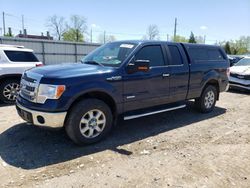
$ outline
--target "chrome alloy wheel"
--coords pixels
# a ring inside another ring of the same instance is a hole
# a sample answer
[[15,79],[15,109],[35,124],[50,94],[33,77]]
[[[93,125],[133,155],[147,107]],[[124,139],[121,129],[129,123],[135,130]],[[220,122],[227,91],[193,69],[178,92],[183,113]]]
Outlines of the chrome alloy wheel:
[[20,90],[20,85],[16,83],[12,82],[14,83],[10,83],[5,86],[3,90],[3,95],[7,100],[11,101],[15,101],[17,97]]
[[209,91],[209,93],[208,91],[205,97],[204,104],[207,109],[211,108],[213,106],[215,99],[215,95],[213,91]]
[[93,109],[95,110],[91,110],[85,113],[81,119],[79,126],[81,134],[86,138],[92,138],[96,137],[101,134],[101,133],[104,129],[106,124],[106,119],[105,114],[101,111],[97,109]]

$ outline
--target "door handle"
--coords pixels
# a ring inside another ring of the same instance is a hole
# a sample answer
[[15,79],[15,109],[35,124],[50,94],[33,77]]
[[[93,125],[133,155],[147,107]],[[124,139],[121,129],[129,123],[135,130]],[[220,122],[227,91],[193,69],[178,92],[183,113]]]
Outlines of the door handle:
[[165,73],[161,76],[165,77],[169,77],[171,75],[167,73]]

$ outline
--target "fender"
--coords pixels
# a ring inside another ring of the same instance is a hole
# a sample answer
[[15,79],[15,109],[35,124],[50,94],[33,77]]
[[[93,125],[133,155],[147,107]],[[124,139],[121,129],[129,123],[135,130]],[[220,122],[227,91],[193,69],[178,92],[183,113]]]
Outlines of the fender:
[[221,81],[220,75],[217,71],[213,70],[212,70],[208,72],[207,72],[203,78],[201,82],[201,85],[200,96],[201,94],[207,83],[208,83],[213,80],[217,82],[219,86],[220,89],[220,85]]
[[[90,92],[101,92],[109,96],[115,103],[116,104],[120,103],[122,102],[118,99],[121,98],[117,95],[119,95],[119,91],[115,88],[109,83],[99,81],[95,81],[97,82],[85,83],[88,85],[79,85],[79,87],[74,87],[70,92],[70,94],[74,93],[73,97],[72,95],[71,95],[67,103],[66,108],[69,109],[70,107],[76,100]],[[84,87],[81,87],[82,86]]]

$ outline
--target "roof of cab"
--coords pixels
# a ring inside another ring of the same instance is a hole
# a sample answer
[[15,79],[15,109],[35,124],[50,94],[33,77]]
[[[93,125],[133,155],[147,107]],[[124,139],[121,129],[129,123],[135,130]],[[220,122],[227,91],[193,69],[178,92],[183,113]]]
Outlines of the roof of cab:
[[154,40],[123,40],[119,41],[113,41],[116,42],[133,43],[140,44],[148,44],[157,43],[161,44],[159,43],[175,44],[182,44],[186,46],[187,47],[193,47],[191,46],[195,47],[193,46],[198,47],[218,47],[218,48],[221,46],[214,45],[202,44],[192,43],[188,43],[172,42],[168,41]]

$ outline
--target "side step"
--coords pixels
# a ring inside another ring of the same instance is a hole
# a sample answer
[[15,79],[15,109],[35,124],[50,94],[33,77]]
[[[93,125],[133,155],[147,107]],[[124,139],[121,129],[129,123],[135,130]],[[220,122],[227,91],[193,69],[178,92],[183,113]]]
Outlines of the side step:
[[186,104],[182,104],[184,105],[181,105],[173,107],[160,110],[154,111],[149,112],[135,115],[124,116],[124,120],[129,120],[138,118],[151,115],[165,112],[174,110],[184,108],[186,107]]

